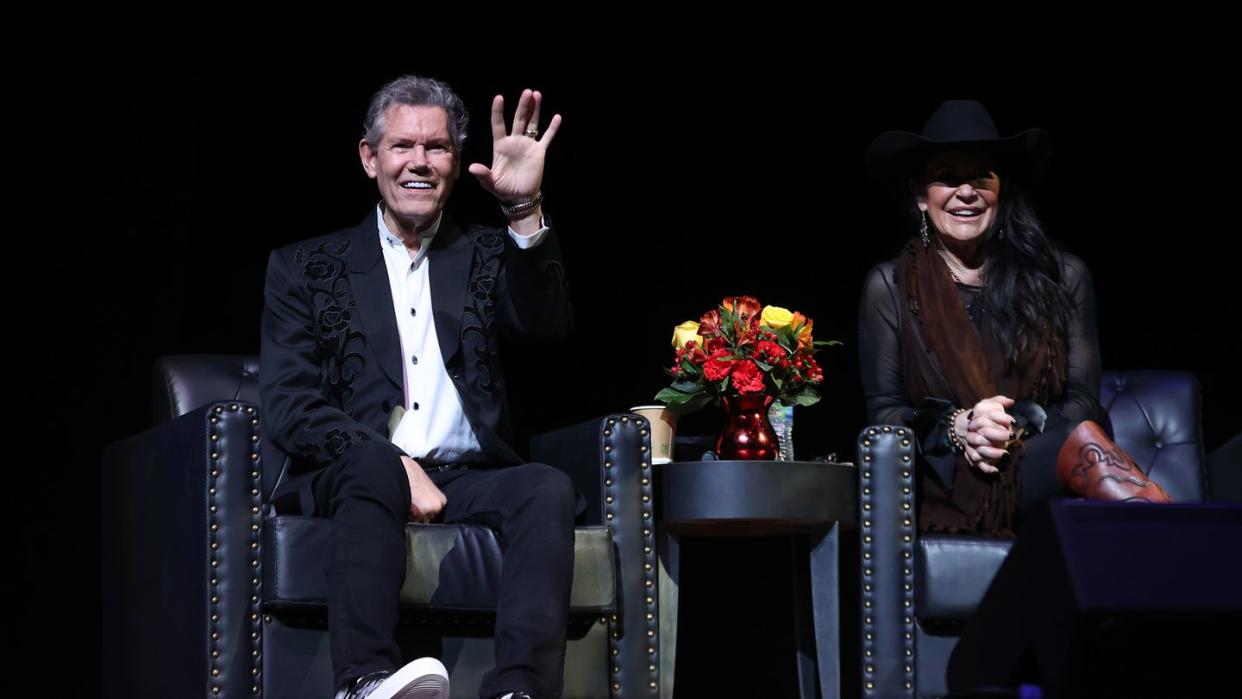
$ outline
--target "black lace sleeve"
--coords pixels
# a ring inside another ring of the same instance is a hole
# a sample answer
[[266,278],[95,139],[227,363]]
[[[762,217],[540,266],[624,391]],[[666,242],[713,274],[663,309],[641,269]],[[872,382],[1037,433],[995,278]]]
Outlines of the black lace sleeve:
[[1091,275],[1085,264],[1075,256],[1065,253],[1062,264],[1063,284],[1069,293],[1072,306],[1067,336],[1068,347],[1067,386],[1063,398],[1049,406],[1047,410],[1050,421],[1075,423],[1087,419],[1099,420],[1103,411],[1099,404],[1101,364],[1096,313],[1096,303]]
[[869,424],[907,425],[913,428],[918,436],[921,449],[926,454],[947,454],[949,446],[944,418],[957,407],[946,401],[932,401],[919,405],[912,404],[907,396],[902,367],[901,316],[899,293],[895,279],[896,265],[888,262],[875,266],[866,277],[858,317],[858,343],[863,387]]

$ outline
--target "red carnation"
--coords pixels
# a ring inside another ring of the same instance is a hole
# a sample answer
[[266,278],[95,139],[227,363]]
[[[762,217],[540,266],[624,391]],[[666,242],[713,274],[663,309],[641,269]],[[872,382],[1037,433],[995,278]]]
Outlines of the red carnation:
[[764,391],[764,382],[763,373],[752,360],[741,360],[737,365],[732,374],[732,384],[740,394],[758,393]]
[[738,360],[730,358],[731,354],[728,350],[722,349],[711,354],[707,361],[703,366],[703,373],[706,378],[711,381],[719,381],[729,376]]

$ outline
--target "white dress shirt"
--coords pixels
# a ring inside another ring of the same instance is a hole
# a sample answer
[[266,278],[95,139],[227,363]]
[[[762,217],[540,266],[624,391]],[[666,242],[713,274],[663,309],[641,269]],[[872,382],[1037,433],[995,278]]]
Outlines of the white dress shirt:
[[[385,224],[382,204],[378,213],[378,232],[389,279],[403,360],[404,404],[405,412],[391,438],[394,444],[415,460],[441,463],[482,461],[484,457],[481,447],[464,413],[460,396],[444,364],[433,319],[430,286],[428,251],[442,220],[442,215],[421,237],[419,249],[412,252]],[[540,231],[525,237],[510,228],[509,233],[519,247],[525,249],[538,245],[549,231],[542,219]]]

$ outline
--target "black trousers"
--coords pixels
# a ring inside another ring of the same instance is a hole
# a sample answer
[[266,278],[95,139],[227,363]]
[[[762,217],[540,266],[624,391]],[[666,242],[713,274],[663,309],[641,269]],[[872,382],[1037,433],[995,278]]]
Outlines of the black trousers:
[[[1055,497],[1063,497],[1069,494],[1061,489],[1056,480],[1056,467],[1060,450],[1069,436],[1084,420],[1078,419],[1068,420],[1059,415],[1049,417],[1043,433],[1024,441],[1020,490],[1020,512],[1032,512]],[[1113,435],[1112,425],[1106,416],[1093,418],[1112,439]]]
[[[517,689],[538,696],[556,697],[561,691],[573,563],[575,491],[565,473],[541,463],[499,468],[462,467],[428,474],[448,499],[438,522],[483,524],[496,530],[504,550],[502,582],[495,623],[495,667],[482,679],[481,696],[488,697]],[[312,484],[316,515],[333,519],[327,568],[330,647],[337,688],[354,678],[376,671],[397,669],[403,664],[396,636],[399,592],[404,579],[406,560],[404,528],[409,518],[410,490],[404,467],[389,445],[364,443],[353,446],[340,460],[317,474]]]

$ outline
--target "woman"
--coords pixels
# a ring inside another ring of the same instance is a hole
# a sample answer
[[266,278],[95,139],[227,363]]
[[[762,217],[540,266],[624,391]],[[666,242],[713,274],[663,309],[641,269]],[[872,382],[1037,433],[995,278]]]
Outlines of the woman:
[[[873,141],[866,154],[870,173],[906,187],[918,231],[894,260],[874,267],[866,280],[860,314],[859,344],[869,422],[911,425],[920,439],[920,530],[1012,536],[1018,501],[1037,502],[1057,493],[1058,457],[1063,455],[1062,484],[1094,497],[1167,501],[1167,495],[1130,462],[1097,424],[1107,419],[1098,402],[1100,364],[1091,276],[1081,260],[1052,246],[1030,204],[1025,190],[1047,161],[1048,134],[1035,128],[1002,140],[984,106],[974,101],[948,101],[939,106],[920,134],[889,131]],[[1126,463],[1111,470],[1099,452]]]

